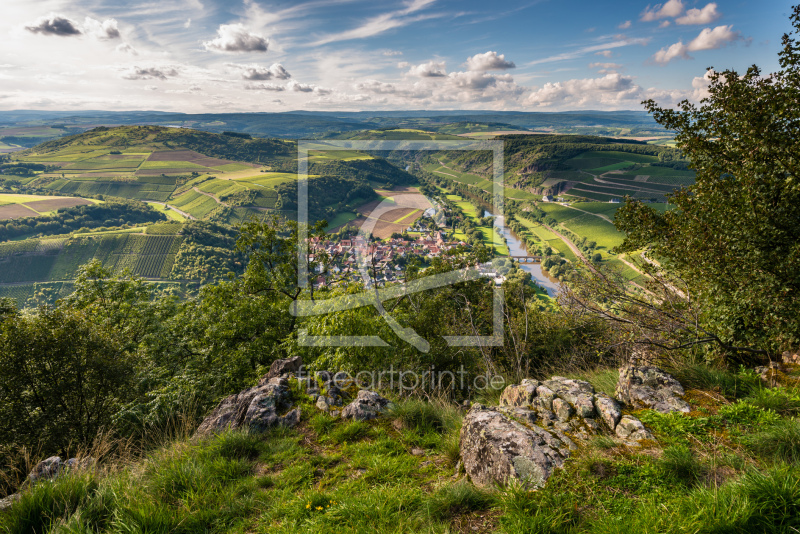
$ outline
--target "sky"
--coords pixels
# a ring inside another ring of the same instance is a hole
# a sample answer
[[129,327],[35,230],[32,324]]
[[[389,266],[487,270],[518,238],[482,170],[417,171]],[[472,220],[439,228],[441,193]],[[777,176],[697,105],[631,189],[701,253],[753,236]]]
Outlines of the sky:
[[781,36],[790,30],[791,2],[782,0],[742,1],[669,0],[660,5],[639,1],[529,0],[512,1],[436,0],[314,0],[294,2],[263,0],[2,0],[0,26],[0,110],[152,110],[194,113],[366,110],[471,109],[523,111],[606,110],[642,110],[641,101],[650,97],[666,107],[685,99],[697,102],[706,94],[707,68],[744,70],[755,63],[767,73],[777,70]]

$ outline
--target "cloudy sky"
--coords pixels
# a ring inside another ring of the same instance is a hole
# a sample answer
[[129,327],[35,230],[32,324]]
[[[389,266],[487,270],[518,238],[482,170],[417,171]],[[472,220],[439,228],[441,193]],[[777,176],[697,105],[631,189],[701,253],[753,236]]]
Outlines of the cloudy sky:
[[586,109],[641,109],[640,100],[650,97],[668,105],[685,98],[696,100],[704,95],[706,67],[745,69],[754,62],[768,72],[776,69],[781,35],[789,30],[789,0],[716,0],[675,0],[649,5],[643,1],[553,0],[488,1],[458,0],[316,0],[291,2],[266,0],[3,0],[0,33],[0,109],[101,110],[152,110],[194,112],[405,109],[484,109],[538,111]]

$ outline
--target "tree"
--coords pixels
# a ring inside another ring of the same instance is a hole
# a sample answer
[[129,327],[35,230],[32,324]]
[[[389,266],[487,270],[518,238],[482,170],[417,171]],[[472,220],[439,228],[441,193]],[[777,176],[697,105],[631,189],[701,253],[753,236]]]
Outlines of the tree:
[[800,40],[800,6],[795,7],[791,16],[794,32],[783,36],[783,48],[779,54],[780,71],[764,76],[756,65],[742,75],[732,69],[719,72],[709,69],[709,97],[702,99],[700,108],[684,100],[676,110],[662,108],[650,99],[643,103],[659,124],[677,132],[676,143],[697,173],[696,183],[671,195],[669,202],[676,207],[662,214],[639,202],[630,201],[616,213],[617,228],[629,234],[620,251],[632,251],[647,247],[647,256],[683,279],[702,310],[703,338],[718,342],[726,351],[768,356],[800,341],[800,205],[800,161],[800,106]]
[[134,374],[134,365],[129,353],[124,350],[124,342],[110,330],[95,322],[89,314],[65,306],[55,308],[41,307],[36,314],[7,313],[0,326],[0,442],[35,449],[39,446],[47,452],[65,451],[70,445],[88,445],[104,430],[109,430],[113,416],[126,396],[127,388]]

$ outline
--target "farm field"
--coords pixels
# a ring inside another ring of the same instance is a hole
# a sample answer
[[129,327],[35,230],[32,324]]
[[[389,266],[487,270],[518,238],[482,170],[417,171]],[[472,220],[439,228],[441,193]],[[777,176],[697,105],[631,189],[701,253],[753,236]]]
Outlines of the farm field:
[[593,215],[585,214],[581,214],[577,217],[572,218],[561,224],[566,228],[579,236],[584,237],[597,243],[597,248],[602,249],[609,250],[621,244],[624,240],[624,236],[621,232],[617,231],[614,225]]
[[167,278],[184,237],[176,235],[147,235],[131,233],[109,233],[102,235],[93,235],[86,233],[67,238],[47,239],[30,239],[20,242],[0,243],[0,284],[73,280],[80,266],[94,259],[101,261],[103,266],[117,272],[127,269],[134,275],[150,278]]
[[18,219],[24,217],[34,217],[53,214],[58,209],[101,202],[96,200],[88,200],[84,198],[31,195],[5,194],[0,194],[0,220]]

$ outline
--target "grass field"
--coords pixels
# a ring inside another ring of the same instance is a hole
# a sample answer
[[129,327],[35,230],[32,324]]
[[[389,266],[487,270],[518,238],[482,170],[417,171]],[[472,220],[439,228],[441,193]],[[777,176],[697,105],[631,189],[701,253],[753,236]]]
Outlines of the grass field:
[[213,198],[207,196],[192,190],[191,190],[171,200],[170,204],[183,211],[188,213],[197,218],[201,219],[217,208],[218,204]]
[[336,216],[329,221],[326,230],[329,231],[335,228],[342,226],[355,219],[356,219],[356,214],[349,212],[342,212],[336,214]]
[[149,203],[150,207],[160,212],[165,214],[170,220],[177,221],[183,221],[187,219],[184,216],[172,209],[162,204],[154,203]]
[[584,237],[597,243],[597,248],[608,250],[623,243],[624,235],[615,229],[614,225],[599,218],[593,215],[585,214],[579,216],[571,219],[563,223],[563,226],[578,235]]

